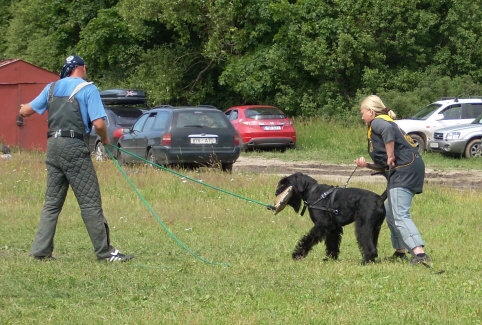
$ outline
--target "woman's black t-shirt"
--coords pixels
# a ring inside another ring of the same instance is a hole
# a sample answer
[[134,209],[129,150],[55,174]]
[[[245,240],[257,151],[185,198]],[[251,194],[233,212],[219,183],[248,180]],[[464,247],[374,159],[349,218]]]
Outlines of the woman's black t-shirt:
[[[425,173],[425,166],[416,146],[410,136],[406,135],[404,131],[400,129],[396,123],[385,120],[381,118],[375,118],[371,123],[371,133],[368,142],[368,152],[375,164],[386,165],[387,161],[387,156],[385,144],[394,140],[395,167],[391,168],[391,173],[389,179],[389,188],[404,187],[417,194],[422,193]],[[384,176],[388,177],[388,173]]]

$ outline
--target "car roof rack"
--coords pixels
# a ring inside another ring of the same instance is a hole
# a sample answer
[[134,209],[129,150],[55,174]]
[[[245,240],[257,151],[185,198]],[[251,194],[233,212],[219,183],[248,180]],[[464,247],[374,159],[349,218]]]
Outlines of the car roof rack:
[[218,108],[212,105],[200,104],[202,105],[197,105],[197,107],[203,107],[216,109],[220,110]]
[[482,99],[482,96],[466,96],[462,97],[442,97],[438,100],[453,100],[458,101],[460,99]]
[[457,99],[457,97],[442,97],[438,100],[448,100]]
[[109,90],[105,90],[100,92],[100,96],[102,101],[105,105],[109,105],[130,104],[130,105],[137,104],[142,104],[147,105],[147,96],[144,91],[128,89],[111,89]]

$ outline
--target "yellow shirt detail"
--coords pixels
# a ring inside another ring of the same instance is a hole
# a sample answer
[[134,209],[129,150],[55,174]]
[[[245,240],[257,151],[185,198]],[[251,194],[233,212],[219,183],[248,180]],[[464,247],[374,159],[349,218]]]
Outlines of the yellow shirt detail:
[[[378,115],[374,118],[380,118],[386,121],[390,122],[394,122],[394,120],[389,116],[384,114],[382,115]],[[367,137],[369,139],[370,139],[372,131],[371,126],[368,126]]]

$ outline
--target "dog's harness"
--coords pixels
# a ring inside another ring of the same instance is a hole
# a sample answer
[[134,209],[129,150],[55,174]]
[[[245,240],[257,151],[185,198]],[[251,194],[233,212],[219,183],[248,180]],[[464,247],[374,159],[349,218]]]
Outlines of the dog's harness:
[[[306,201],[303,201],[304,205],[300,214],[302,216],[303,216],[305,212],[307,207],[309,208],[321,210],[329,212],[334,214],[336,215],[340,212],[336,209],[324,206],[317,206],[318,203],[326,198],[331,195],[330,203],[329,206],[333,207],[334,203],[334,200],[336,191],[340,188],[334,187],[322,193],[320,197],[314,202],[310,204]],[[310,190],[310,194],[315,191],[317,188],[316,186]],[[310,196],[309,194],[308,197]]]

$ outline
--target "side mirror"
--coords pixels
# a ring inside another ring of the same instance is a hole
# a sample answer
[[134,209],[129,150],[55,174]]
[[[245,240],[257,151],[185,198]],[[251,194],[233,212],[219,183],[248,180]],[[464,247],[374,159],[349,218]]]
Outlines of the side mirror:
[[444,119],[444,115],[442,114],[437,114],[435,117],[436,122],[437,121],[442,120]]

